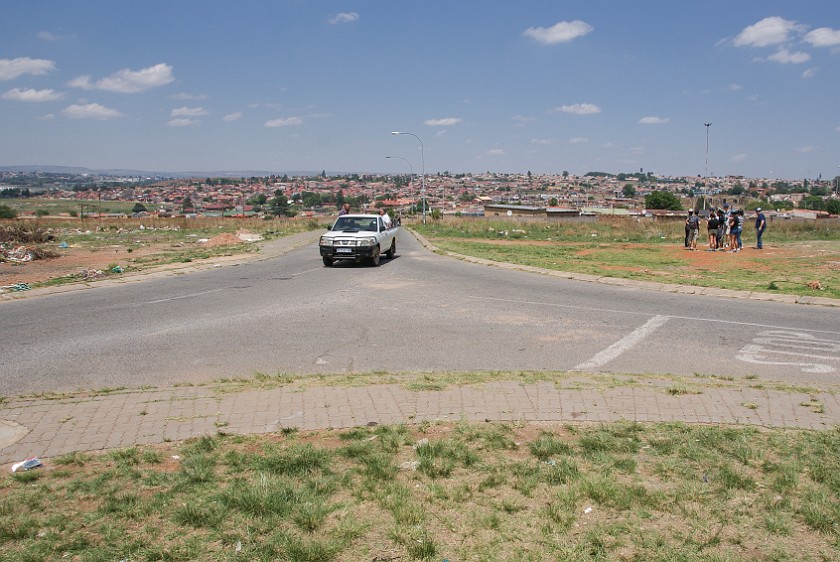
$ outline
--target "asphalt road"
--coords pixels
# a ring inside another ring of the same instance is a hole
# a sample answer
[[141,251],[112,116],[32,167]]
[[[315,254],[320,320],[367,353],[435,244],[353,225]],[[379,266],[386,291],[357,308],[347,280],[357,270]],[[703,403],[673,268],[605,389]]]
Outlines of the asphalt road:
[[256,373],[345,373],[383,371],[526,370],[571,370],[640,373],[755,375],[762,379],[825,383],[840,382],[840,309],[669,293],[574,281],[468,263],[428,252],[408,232],[401,232],[397,257],[376,268],[344,263],[325,269],[314,244],[273,259],[126,284],[0,303],[0,395],[96,388],[200,382],[225,377],[248,377]]

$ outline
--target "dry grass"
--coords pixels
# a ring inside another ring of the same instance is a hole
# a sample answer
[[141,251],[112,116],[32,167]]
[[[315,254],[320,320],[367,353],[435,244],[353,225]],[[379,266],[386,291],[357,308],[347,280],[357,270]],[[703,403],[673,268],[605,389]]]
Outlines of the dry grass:
[[445,423],[315,432],[286,431],[262,437],[210,436],[177,444],[126,449],[98,455],[74,454],[46,461],[46,468],[0,478],[0,560],[292,560],[296,561],[359,560],[833,560],[840,547],[840,481],[835,463],[840,450],[840,433],[626,423],[588,425],[553,425]]

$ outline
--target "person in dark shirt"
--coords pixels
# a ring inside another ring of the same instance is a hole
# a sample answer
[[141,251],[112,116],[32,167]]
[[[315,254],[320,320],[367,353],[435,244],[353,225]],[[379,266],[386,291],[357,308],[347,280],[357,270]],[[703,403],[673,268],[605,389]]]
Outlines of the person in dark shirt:
[[715,251],[718,247],[718,236],[717,236],[719,224],[719,220],[717,215],[713,209],[710,213],[707,224],[708,230],[708,238],[709,246],[708,251]]
[[689,214],[686,223],[687,227],[690,231],[688,237],[690,247],[689,249],[693,251],[696,250],[696,246],[699,235],[699,230],[700,224],[698,214],[693,210],[689,210]]
[[763,213],[760,207],[756,209],[757,215],[755,225],[757,239],[755,249],[763,249],[763,245],[762,238],[764,231],[766,228],[766,219]]

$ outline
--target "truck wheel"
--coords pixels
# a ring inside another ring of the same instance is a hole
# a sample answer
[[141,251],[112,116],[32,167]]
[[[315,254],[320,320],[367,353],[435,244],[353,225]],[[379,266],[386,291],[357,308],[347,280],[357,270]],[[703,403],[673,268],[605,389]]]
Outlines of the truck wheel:
[[386,252],[386,256],[389,260],[394,258],[396,253],[396,240],[395,238],[392,242],[390,249]]
[[380,250],[379,246],[378,246],[374,248],[372,253],[370,257],[370,262],[372,266],[379,266],[380,264]]
[[324,256],[322,257],[324,265],[324,266],[329,267],[333,265],[334,261],[333,259],[328,256]]

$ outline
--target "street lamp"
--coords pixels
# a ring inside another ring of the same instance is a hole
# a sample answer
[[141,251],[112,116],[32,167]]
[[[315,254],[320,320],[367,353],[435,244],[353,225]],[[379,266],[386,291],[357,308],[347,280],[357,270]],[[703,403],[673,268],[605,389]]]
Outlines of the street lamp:
[[835,185],[836,185],[835,189],[836,193],[840,194],[840,165],[837,166],[838,172],[835,181]]
[[[403,157],[398,157],[386,156],[385,159],[399,159],[405,161],[409,166],[411,171],[412,183],[413,181],[413,175],[414,177],[413,167],[410,161]],[[426,221],[425,219],[426,213],[425,192],[421,194],[422,200],[422,210],[423,222],[425,225]]]
[[704,205],[703,207],[705,211],[706,205],[706,201],[708,197],[708,163],[709,141],[709,129],[712,123],[703,123],[706,128],[706,140],[705,163],[704,193]]
[[422,165],[421,186],[421,191],[423,195],[424,206],[424,210],[423,223],[426,224],[425,211],[425,170],[424,153],[424,149],[422,141],[419,136],[413,133],[407,132],[396,131],[392,131],[391,134],[394,135],[408,135],[413,136],[419,141],[421,148],[421,161]]

